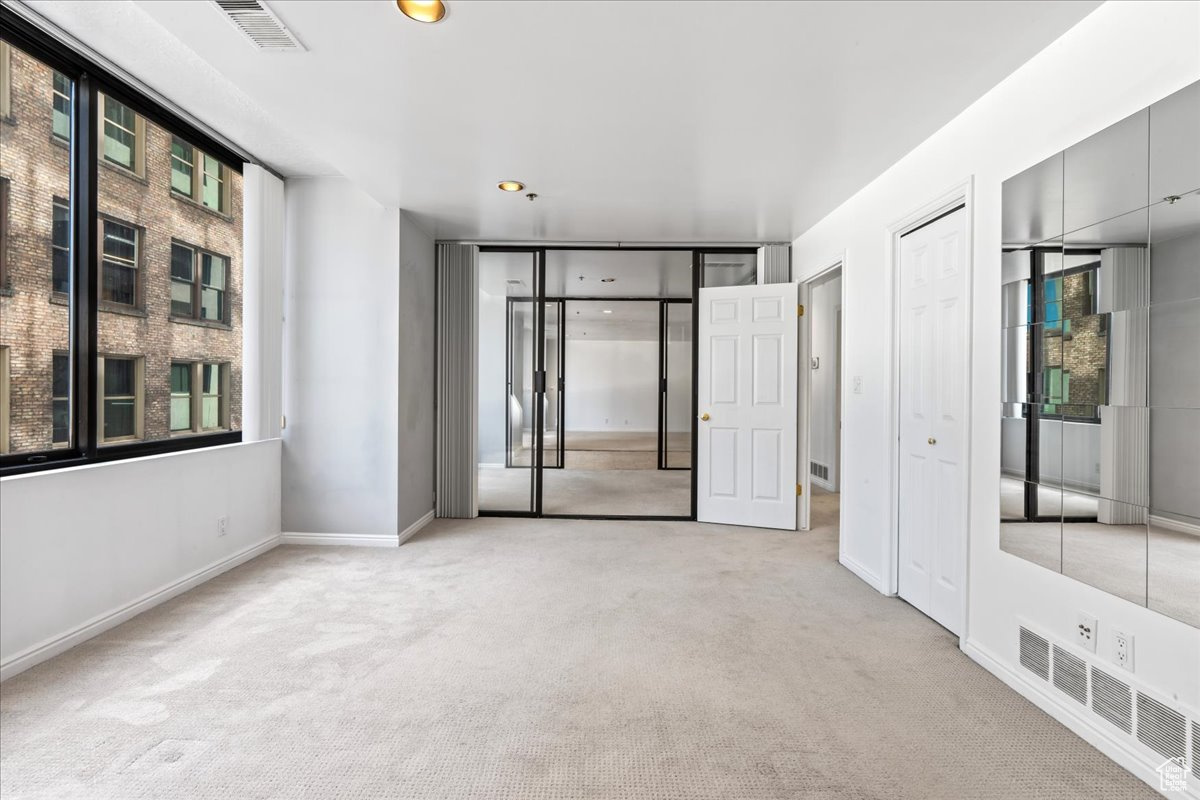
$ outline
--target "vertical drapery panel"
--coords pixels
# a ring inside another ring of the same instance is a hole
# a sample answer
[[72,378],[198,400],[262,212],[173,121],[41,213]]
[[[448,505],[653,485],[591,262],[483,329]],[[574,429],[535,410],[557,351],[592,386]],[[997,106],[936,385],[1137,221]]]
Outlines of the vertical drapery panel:
[[759,285],[791,282],[790,259],[790,244],[769,244],[759,248],[757,256],[758,276]]
[[436,513],[437,517],[468,518],[477,516],[477,348],[478,248],[472,245],[440,244],[438,249],[437,396],[436,486]]

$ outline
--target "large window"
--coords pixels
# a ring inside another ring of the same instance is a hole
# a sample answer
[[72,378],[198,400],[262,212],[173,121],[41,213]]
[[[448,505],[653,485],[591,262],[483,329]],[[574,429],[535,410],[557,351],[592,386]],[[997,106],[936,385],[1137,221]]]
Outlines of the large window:
[[[75,53],[47,38],[2,6],[5,115],[0,116],[0,191],[8,226],[1,226],[0,349],[6,369],[0,414],[0,470],[8,473],[240,441],[242,240],[240,156]],[[72,191],[80,181],[95,191]]]

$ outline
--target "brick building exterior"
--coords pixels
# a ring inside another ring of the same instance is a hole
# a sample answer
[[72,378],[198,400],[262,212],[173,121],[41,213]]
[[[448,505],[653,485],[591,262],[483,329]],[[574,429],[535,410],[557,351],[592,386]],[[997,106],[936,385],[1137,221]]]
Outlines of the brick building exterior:
[[1057,313],[1047,318],[1057,318],[1057,324],[1047,324],[1043,341],[1043,367],[1047,392],[1060,401],[1052,413],[1079,419],[1097,419],[1098,406],[1107,404],[1107,371],[1108,355],[1107,316],[1096,313],[1095,268],[1075,272],[1047,281],[1047,292],[1053,291],[1056,297],[1047,304],[1058,304]]
[[[99,409],[102,443],[155,440],[240,427],[242,379],[242,176],[117,103],[103,106],[98,182],[99,252],[104,259],[99,316],[100,393]],[[14,48],[5,48],[6,112],[0,120],[0,193],[3,197],[3,267],[0,276],[0,371],[2,412],[8,414],[0,452],[34,452],[67,445],[64,390],[68,347],[68,295],[64,293],[67,255],[54,247],[67,241],[66,203],[69,187],[69,114],[69,85],[45,65]],[[185,194],[188,158],[195,191]]]

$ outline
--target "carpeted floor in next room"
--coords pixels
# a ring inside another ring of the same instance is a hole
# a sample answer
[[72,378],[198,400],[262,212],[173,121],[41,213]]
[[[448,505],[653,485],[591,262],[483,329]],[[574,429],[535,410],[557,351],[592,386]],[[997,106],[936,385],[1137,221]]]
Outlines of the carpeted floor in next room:
[[756,798],[1151,798],[1156,794],[965,658],[951,635],[903,602],[881,596],[837,564],[832,496],[815,497],[814,532],[791,533],[679,523],[491,519],[437,522],[401,549],[281,547],[0,686],[0,783],[5,798],[237,798],[446,798],[513,799]]

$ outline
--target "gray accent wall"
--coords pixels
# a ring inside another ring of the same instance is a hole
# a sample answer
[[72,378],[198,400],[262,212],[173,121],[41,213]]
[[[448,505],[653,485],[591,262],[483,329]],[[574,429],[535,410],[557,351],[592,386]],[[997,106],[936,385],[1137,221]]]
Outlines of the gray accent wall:
[[438,290],[436,492],[436,512],[438,517],[471,518],[477,514],[477,382],[478,246],[441,243],[438,247]]
[[397,527],[402,532],[432,510],[434,499],[435,352],[436,252],[434,241],[402,210],[399,229],[400,247],[399,283],[398,448]]

